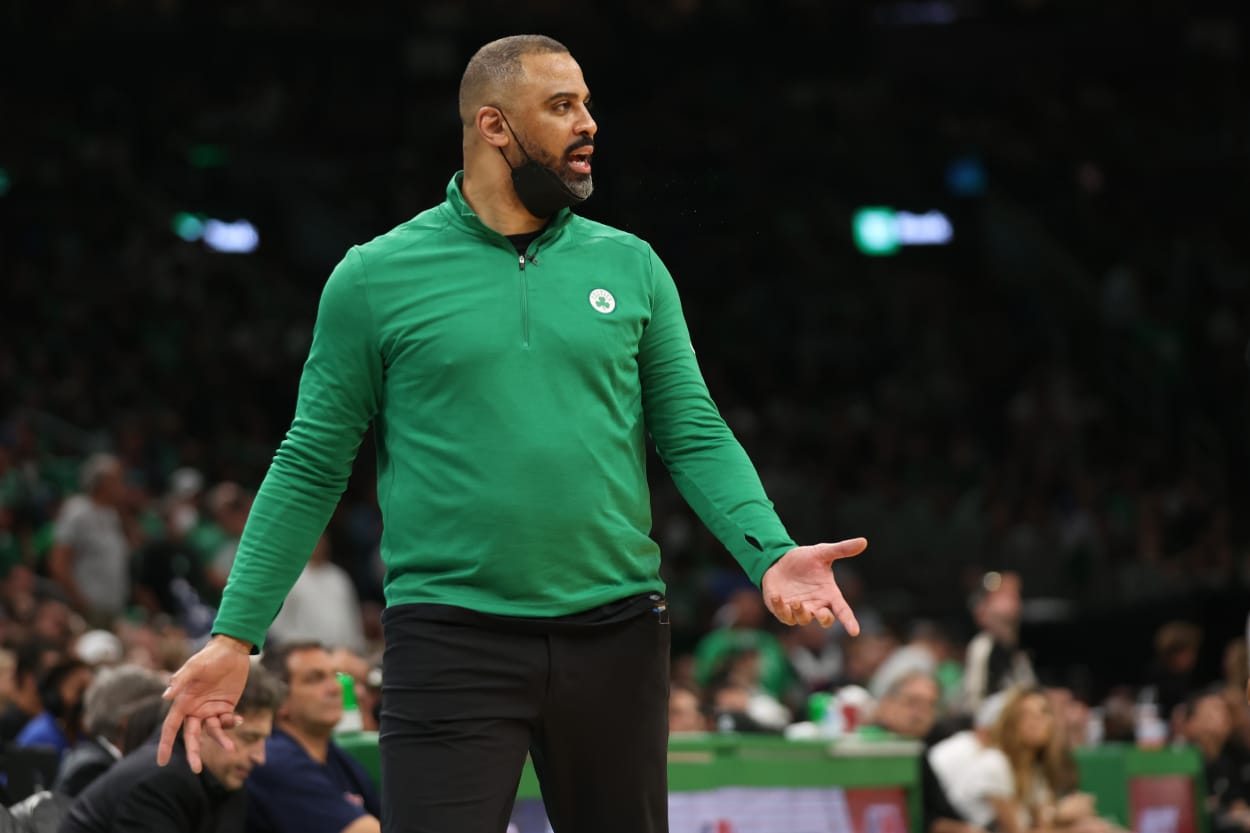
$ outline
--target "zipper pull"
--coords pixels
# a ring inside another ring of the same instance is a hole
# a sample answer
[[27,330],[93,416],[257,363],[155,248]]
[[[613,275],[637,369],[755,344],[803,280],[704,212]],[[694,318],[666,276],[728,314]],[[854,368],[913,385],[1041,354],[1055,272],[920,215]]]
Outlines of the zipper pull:
[[524,271],[526,263],[526,258],[524,253],[519,255],[519,270]]

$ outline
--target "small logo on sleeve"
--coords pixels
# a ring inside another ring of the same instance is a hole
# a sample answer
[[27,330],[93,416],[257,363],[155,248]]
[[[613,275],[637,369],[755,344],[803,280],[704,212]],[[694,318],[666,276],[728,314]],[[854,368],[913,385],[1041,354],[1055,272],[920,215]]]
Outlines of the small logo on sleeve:
[[589,296],[589,301],[593,309],[602,314],[609,314],[615,309],[616,303],[612,294],[606,290],[599,288],[592,291]]

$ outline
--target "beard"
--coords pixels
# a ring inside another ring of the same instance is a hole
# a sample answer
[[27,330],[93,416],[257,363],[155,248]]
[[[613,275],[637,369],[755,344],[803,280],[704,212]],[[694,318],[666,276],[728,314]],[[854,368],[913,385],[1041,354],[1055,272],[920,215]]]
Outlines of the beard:
[[586,139],[575,142],[565,149],[562,156],[558,158],[544,151],[533,157],[538,163],[552,171],[570,191],[583,201],[593,193],[593,174],[580,174],[569,169],[566,161],[570,153],[579,148],[593,145],[593,141]]

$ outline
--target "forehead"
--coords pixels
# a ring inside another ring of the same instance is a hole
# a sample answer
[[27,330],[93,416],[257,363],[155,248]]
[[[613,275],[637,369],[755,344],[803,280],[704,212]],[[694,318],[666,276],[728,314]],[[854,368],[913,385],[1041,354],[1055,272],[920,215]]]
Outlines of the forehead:
[[520,94],[529,99],[541,100],[559,92],[568,92],[585,96],[588,93],[580,66],[569,53],[547,53],[522,55],[521,61],[524,71],[518,90]]
[[333,662],[329,653],[322,648],[309,648],[291,652],[287,659],[287,666],[290,673],[296,675],[313,671],[334,671]]

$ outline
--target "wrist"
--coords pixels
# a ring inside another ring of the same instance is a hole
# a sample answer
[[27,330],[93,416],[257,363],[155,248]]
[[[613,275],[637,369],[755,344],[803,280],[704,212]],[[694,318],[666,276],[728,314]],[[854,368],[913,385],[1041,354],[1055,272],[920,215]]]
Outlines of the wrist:
[[210,641],[215,644],[222,646],[230,650],[246,655],[250,655],[253,647],[251,643],[225,634],[213,634]]

